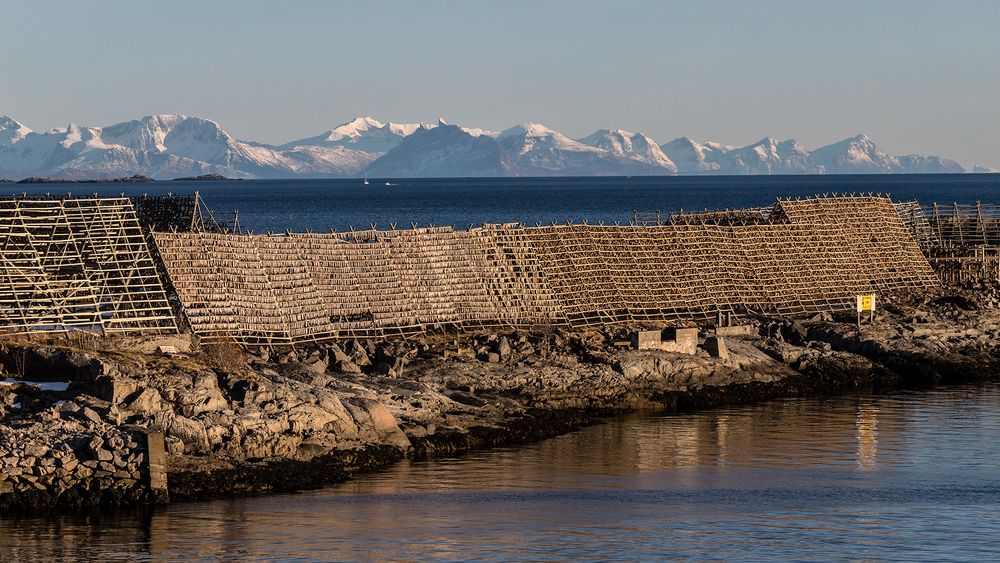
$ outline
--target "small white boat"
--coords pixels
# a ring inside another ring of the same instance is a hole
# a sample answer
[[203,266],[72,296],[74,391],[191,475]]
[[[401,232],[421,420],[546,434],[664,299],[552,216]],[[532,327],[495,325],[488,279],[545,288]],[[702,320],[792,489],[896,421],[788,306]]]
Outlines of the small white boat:
[[369,182],[366,176],[363,181],[363,185],[369,185]]

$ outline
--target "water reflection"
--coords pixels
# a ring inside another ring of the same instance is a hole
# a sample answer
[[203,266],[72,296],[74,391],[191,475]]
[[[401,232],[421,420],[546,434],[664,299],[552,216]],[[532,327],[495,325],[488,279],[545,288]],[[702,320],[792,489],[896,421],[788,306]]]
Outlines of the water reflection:
[[864,400],[859,403],[856,426],[857,430],[857,465],[863,469],[874,469],[876,462],[876,457],[878,450],[878,408],[869,401]]
[[674,416],[631,416],[523,448],[476,453],[462,458],[399,464],[384,472],[320,491],[275,497],[174,505],[149,515],[128,514],[0,522],[0,559],[6,561],[270,559],[337,560],[487,559],[657,559],[667,557],[824,560],[829,558],[930,559],[998,556],[991,539],[1000,529],[1000,479],[996,471],[1000,456],[995,440],[1000,428],[1000,387],[992,385],[903,393],[890,396],[787,401]]

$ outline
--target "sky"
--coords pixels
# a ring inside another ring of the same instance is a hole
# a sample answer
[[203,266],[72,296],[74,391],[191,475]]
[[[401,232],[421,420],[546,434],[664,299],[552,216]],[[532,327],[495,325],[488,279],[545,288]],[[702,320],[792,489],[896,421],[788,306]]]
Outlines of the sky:
[[4,0],[0,82],[0,111],[39,131],[72,123],[97,127],[156,113],[181,113],[215,120],[237,137],[275,144],[315,135],[362,114],[399,122],[435,121],[440,116],[453,123],[496,130],[534,120],[577,139],[603,127],[642,131],[662,143],[682,135],[743,146],[766,136],[797,139],[811,149],[863,132],[893,154],[927,153],[1000,168],[1000,1],[902,1],[594,1],[322,1],[16,2]]

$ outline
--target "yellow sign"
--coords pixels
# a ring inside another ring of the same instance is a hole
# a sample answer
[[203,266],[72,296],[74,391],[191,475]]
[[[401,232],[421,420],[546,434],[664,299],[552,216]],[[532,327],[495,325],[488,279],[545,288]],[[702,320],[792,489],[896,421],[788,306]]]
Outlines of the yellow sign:
[[872,311],[872,313],[875,309],[875,295],[858,295],[857,298],[857,312]]

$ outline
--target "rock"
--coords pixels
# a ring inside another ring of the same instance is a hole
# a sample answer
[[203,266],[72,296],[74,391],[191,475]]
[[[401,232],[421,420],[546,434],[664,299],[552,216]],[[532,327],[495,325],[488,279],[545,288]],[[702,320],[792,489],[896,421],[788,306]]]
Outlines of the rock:
[[289,428],[292,432],[297,433],[315,432],[323,429],[326,425],[339,420],[337,416],[317,406],[309,405],[300,405],[288,414],[288,419]]
[[827,342],[814,341],[809,342],[807,347],[813,349],[823,351],[832,351],[832,345]]
[[367,366],[371,364],[371,361],[368,353],[362,344],[358,340],[353,340],[349,346],[349,353],[353,362],[359,366]]
[[49,451],[49,447],[43,444],[33,444],[24,449],[24,456],[36,457],[37,458],[45,456]]
[[349,374],[361,374],[362,370],[359,366],[349,359],[344,360],[339,360],[334,363],[334,371],[338,373]]
[[785,339],[789,342],[795,344],[804,342],[808,335],[808,329],[798,321],[795,321],[788,325],[785,334]]
[[270,349],[264,346],[259,346],[255,351],[250,354],[262,362],[267,362],[271,359]]
[[330,362],[336,364],[342,362],[349,362],[353,363],[351,356],[342,350],[340,346],[335,343],[331,343],[327,345]]
[[419,438],[427,436],[428,432],[424,426],[418,424],[408,427],[405,432],[409,438]]
[[377,401],[363,398],[355,398],[348,401],[345,405],[359,428],[369,428],[374,430],[385,442],[405,449],[410,447],[409,440],[399,428],[396,420],[386,407]]
[[139,388],[138,383],[132,380],[121,377],[109,376],[103,376],[97,379],[98,392],[101,398],[112,404],[121,404],[128,396],[133,394]]
[[209,444],[206,430],[203,424],[197,421],[178,415],[173,418],[167,430],[168,435],[178,439],[183,443],[183,451],[188,452],[206,452],[209,448]]
[[403,370],[407,362],[405,354],[401,354],[397,352],[390,352],[383,348],[379,348],[376,352],[374,362],[375,372],[384,375],[390,375],[397,376],[403,373]]
[[228,408],[229,404],[218,385],[218,377],[213,373],[200,373],[194,375],[192,388],[178,393],[178,399],[184,415],[190,417],[201,413],[222,410]]
[[445,390],[444,395],[456,402],[469,406],[480,407],[486,405],[486,401],[483,400],[470,393],[459,390]]
[[136,394],[125,403],[122,407],[127,411],[147,414],[151,415],[157,413],[171,410],[170,405],[163,400],[160,394],[157,390],[150,388],[143,388],[140,392]]
[[175,436],[166,436],[164,440],[167,453],[175,456],[184,454],[185,446],[182,440]]
[[329,366],[326,358],[319,356],[311,356],[301,363],[305,366],[312,372],[319,375],[325,374]]
[[79,413],[86,419],[90,421],[98,424],[103,423],[101,416],[94,410],[88,407],[84,407]]
[[497,343],[495,351],[499,356],[500,359],[506,359],[510,356],[511,352],[511,346],[509,341],[506,336],[502,336]]

